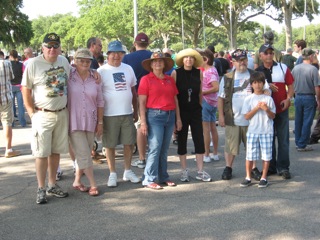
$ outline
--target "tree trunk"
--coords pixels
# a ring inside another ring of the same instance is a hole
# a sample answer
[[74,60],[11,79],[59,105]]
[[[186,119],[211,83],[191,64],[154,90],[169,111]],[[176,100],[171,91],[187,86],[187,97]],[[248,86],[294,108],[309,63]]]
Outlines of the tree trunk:
[[170,39],[170,38],[169,34],[163,33],[161,33],[162,38],[164,43],[164,48],[168,48],[168,42]]
[[292,6],[290,2],[287,4],[285,0],[283,0],[283,3],[282,10],[284,14],[285,25],[286,39],[286,49],[290,48],[292,45],[292,27],[291,23],[292,15]]

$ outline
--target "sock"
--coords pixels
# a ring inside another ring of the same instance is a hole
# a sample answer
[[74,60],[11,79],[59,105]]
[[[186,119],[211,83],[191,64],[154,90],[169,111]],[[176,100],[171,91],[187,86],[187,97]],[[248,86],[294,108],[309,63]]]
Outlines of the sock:
[[259,179],[262,180],[268,181],[266,180],[268,179],[263,178]]
[[13,152],[12,148],[8,149],[5,151],[8,153],[9,152]]

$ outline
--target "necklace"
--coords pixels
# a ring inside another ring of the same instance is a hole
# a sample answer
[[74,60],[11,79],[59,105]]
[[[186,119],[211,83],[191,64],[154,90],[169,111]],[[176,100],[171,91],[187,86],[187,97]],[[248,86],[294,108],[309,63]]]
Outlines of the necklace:
[[[192,70],[193,69],[189,70],[184,69],[184,74],[186,81],[187,85],[188,101],[189,102],[191,102],[192,89],[191,84],[192,79],[193,75]],[[190,76],[188,79],[187,72]]]

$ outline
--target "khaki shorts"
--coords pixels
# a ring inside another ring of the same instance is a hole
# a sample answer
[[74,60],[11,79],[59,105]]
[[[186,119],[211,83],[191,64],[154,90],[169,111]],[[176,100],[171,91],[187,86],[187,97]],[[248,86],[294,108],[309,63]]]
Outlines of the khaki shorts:
[[229,154],[236,155],[240,154],[239,153],[239,147],[242,141],[246,149],[246,142],[247,140],[246,135],[248,127],[246,126],[226,126],[225,129],[225,152]]
[[33,154],[36,158],[44,158],[49,156],[54,153],[57,154],[64,153],[68,153],[68,145],[69,147],[68,138],[68,111],[69,110],[65,109],[59,112],[49,112],[39,111],[35,112],[32,118],[32,137],[31,146]]
[[119,144],[128,145],[132,145],[136,143],[136,129],[134,125],[133,117],[130,113],[130,115],[114,116],[104,116],[103,121],[103,127],[104,125],[102,142],[104,147],[110,148],[114,148]]
[[75,155],[76,159],[79,169],[86,169],[92,166],[93,165],[91,155],[91,151],[93,147],[94,139],[95,134],[93,132],[81,131],[75,131],[71,133],[70,134],[70,142]]
[[9,104],[4,105],[0,105],[1,121],[3,126],[12,126],[13,120],[13,107],[12,102],[7,103]]

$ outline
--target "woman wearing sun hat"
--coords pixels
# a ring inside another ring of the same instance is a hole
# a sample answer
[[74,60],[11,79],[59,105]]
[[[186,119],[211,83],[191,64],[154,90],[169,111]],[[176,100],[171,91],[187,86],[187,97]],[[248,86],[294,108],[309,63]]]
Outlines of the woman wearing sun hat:
[[[75,67],[71,71],[70,77],[68,81],[68,99],[69,121],[69,130],[70,142],[76,158],[77,164],[73,188],[82,192],[89,192],[89,195],[93,196],[97,196],[99,192],[94,178],[91,154],[91,150],[93,146],[95,132],[98,136],[102,134],[102,130],[104,103],[101,83],[97,83],[92,71],[90,71],[90,65],[93,58],[91,52],[87,49],[78,49],[74,55]],[[88,179],[90,184],[90,188],[85,187],[81,182],[81,177],[84,173]]]
[[203,76],[200,70],[196,68],[203,66],[203,57],[196,50],[188,48],[190,49],[185,49],[179,52],[176,57],[176,63],[179,68],[172,72],[171,76],[175,79],[177,88],[179,92],[177,96],[179,104],[181,121],[182,121],[182,128],[178,133],[178,153],[182,169],[180,181],[187,182],[189,181],[189,176],[186,159],[187,149],[187,142],[189,125],[191,128],[192,138],[194,143],[195,149],[198,172],[196,176],[196,179],[207,182],[212,180],[211,179],[210,175],[203,170],[203,158],[205,150],[204,143],[202,123],[202,82]]
[[171,187],[176,186],[175,182],[170,181],[167,169],[167,159],[168,151],[174,126],[176,120],[177,129],[181,130],[181,122],[177,97],[178,92],[173,78],[163,73],[172,68],[174,63],[172,59],[159,52],[156,52],[151,55],[151,58],[144,60],[142,63],[143,68],[150,72],[150,73],[141,78],[141,79],[138,91],[141,123],[141,132],[148,137],[148,155],[144,172],[144,177],[142,185],[148,188],[156,190],[162,189],[162,186],[157,183],[164,184]]

